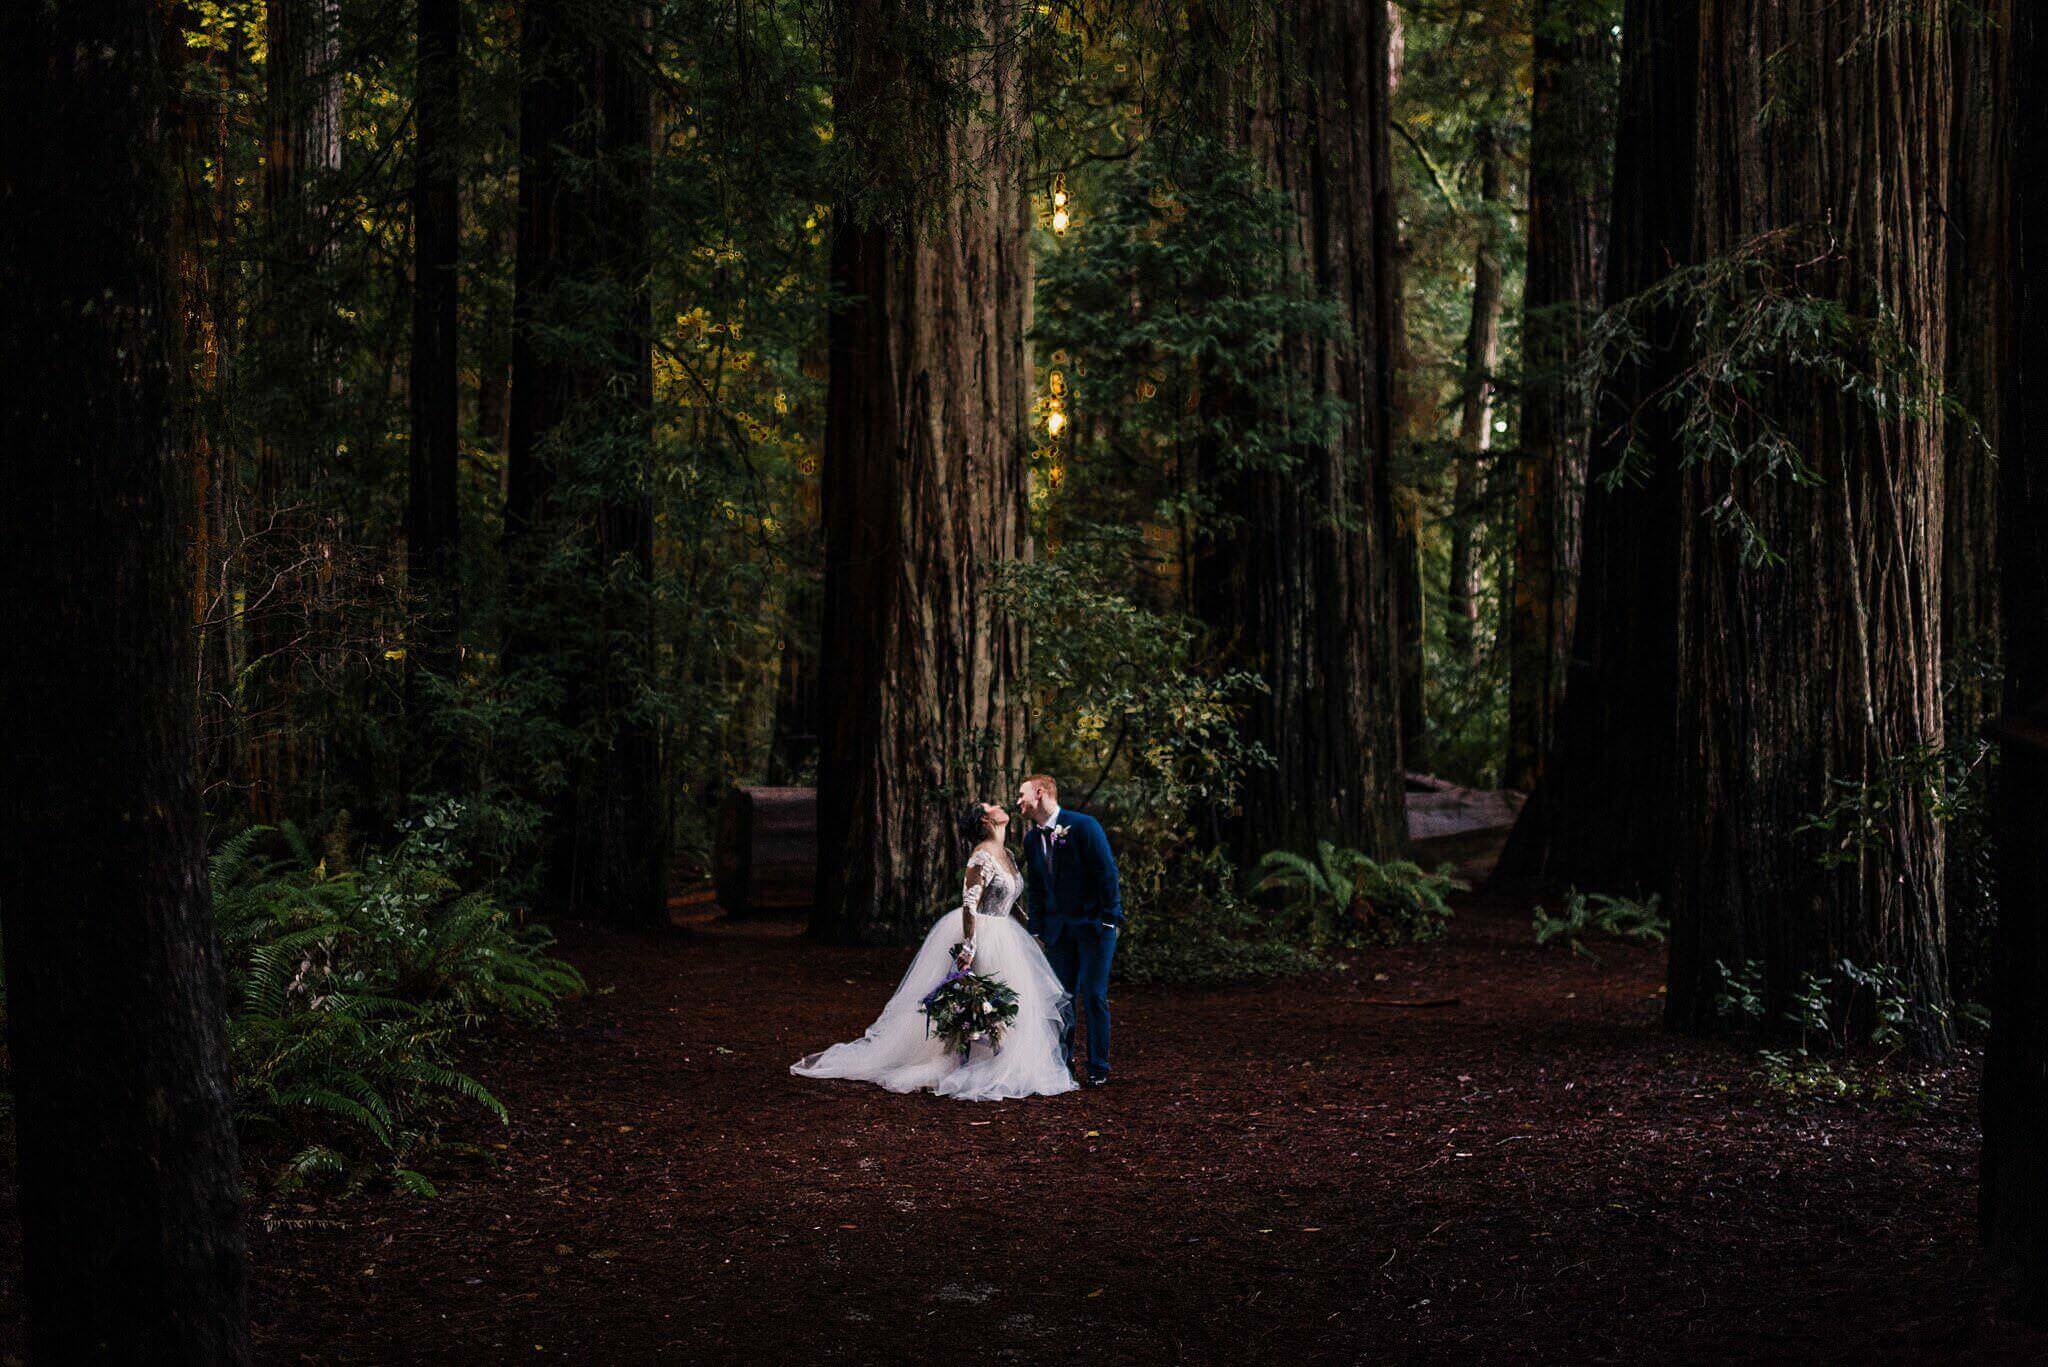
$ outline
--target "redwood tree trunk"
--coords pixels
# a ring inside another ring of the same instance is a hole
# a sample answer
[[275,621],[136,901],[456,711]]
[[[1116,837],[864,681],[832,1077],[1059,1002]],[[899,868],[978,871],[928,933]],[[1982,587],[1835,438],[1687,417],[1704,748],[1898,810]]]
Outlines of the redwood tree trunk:
[[[1025,632],[992,604],[992,567],[1026,557],[1028,380],[1024,348],[1028,212],[1019,157],[1023,116],[1012,0],[989,0],[975,9],[973,50],[932,54],[922,6],[903,0],[843,0],[838,9],[837,135],[851,147],[859,179],[835,208],[832,278],[841,303],[832,316],[821,512],[825,543],[819,872],[812,929],[837,941],[902,941],[922,932],[961,876],[953,817],[969,799],[1003,800],[1022,760]],[[935,74],[978,95],[978,113],[965,116],[927,87]]]
[[665,924],[665,823],[656,735],[639,697],[652,652],[651,383],[647,295],[649,110],[642,10],[628,1],[596,6],[571,0],[532,0],[523,11],[520,187],[506,533],[519,579],[506,665],[552,673],[561,695],[556,720],[574,737],[566,784],[551,798],[543,830],[546,895],[565,913],[639,927]]
[[[2014,442],[2002,454],[1999,471],[2000,569],[2004,602],[2033,609],[2006,613],[2002,626],[2005,657],[2003,759],[1995,781],[2000,916],[1992,1035],[1986,1054],[1982,1098],[1984,1130],[1981,1200],[1982,1229],[1992,1252],[2022,1278],[2024,1306],[2038,1319],[2048,1312],[2048,1109],[2048,840],[2048,663],[2048,538],[2048,455],[2038,443]],[[2003,378],[2007,430],[2018,435],[2048,423],[2048,190],[2036,174],[2013,179],[2011,280],[2014,343]],[[2048,21],[2034,4],[2020,4],[2012,16],[2015,135],[2010,166],[2033,168],[2048,164]]]
[[[1650,352],[1642,364],[1626,366],[1603,386],[1595,419],[1583,521],[1583,551],[1572,656],[1551,753],[1497,868],[1501,881],[1542,881],[1613,893],[1657,893],[1667,887],[1675,735],[1678,502],[1677,461],[1659,457],[1637,476],[1615,482],[1632,420],[1648,450],[1668,453],[1674,444],[1670,415],[1647,401],[1670,375],[1678,320],[1650,319]],[[1623,69],[1606,295],[1612,305],[1634,297],[1692,258],[1695,122],[1699,13],[1697,0],[1627,0],[1623,30]]]
[[1392,475],[1396,290],[1395,223],[1388,160],[1389,24],[1383,0],[1319,0],[1270,12],[1245,64],[1211,71],[1210,118],[1223,120],[1223,133],[1258,157],[1296,210],[1286,250],[1291,268],[1339,307],[1343,324],[1333,337],[1288,337],[1277,360],[1307,400],[1337,399],[1346,418],[1330,441],[1298,449],[1290,468],[1242,470],[1212,492],[1241,516],[1197,565],[1199,610],[1269,686],[1248,708],[1247,731],[1276,761],[1246,775],[1237,838],[1244,859],[1278,848],[1306,849],[1323,839],[1385,858],[1404,844]]
[[414,289],[410,380],[411,432],[407,518],[408,568],[415,605],[416,643],[408,664],[444,673],[452,667],[459,623],[456,571],[458,544],[458,293],[460,122],[460,0],[419,0],[417,23],[417,78],[414,210]]
[[[1944,665],[1948,676],[1945,718],[1950,747],[1957,754],[1975,753],[1987,718],[1997,711],[2000,647],[1997,557],[1997,452],[2004,450],[2001,381],[2011,337],[2010,203],[2012,179],[2010,55],[2014,0],[1955,8],[1950,26],[1956,89],[1947,238],[1950,259],[1949,391],[1971,420],[1949,422],[1942,563]],[[1949,834],[1947,890],[1951,980],[1958,997],[1983,997],[1993,958],[1992,837],[1980,803],[1989,785],[1989,765],[1972,771],[1970,798]]]
[[[1682,476],[1677,786],[1668,1023],[1684,1030],[1713,1026],[1718,964],[1759,960],[1774,1017],[1808,971],[1831,971],[1840,960],[1895,969],[1920,1011],[1912,1024],[1922,1049],[1946,1050],[1942,833],[1923,785],[1898,781],[1899,767],[1942,740],[1940,570],[1944,441],[1941,419],[1895,405],[1876,415],[1831,380],[1797,373],[1765,375],[1749,405],[1785,424],[1816,475],[1810,484],[1717,457],[1688,465]],[[1775,231],[1793,234],[1769,250],[1780,287],[1866,313],[1887,308],[1905,342],[1939,376],[1946,347],[1947,255],[1939,216],[1946,197],[1951,91],[1944,4],[1924,7],[1925,23],[1902,21],[1886,0],[1708,0],[1702,5],[1697,239],[1702,260],[1727,254]],[[1844,785],[1877,788],[1862,838],[1801,828],[1845,795]],[[1730,500],[1746,510],[1778,560],[1761,565],[1713,514]]]
[[1481,169],[1481,210],[1465,357],[1465,371],[1451,509],[1447,624],[1450,643],[1469,663],[1477,650],[1478,596],[1478,532],[1484,511],[1485,457],[1492,447],[1504,297],[1498,219],[1505,211],[1504,161],[1498,129],[1488,123],[1479,129],[1477,153]]
[[1504,787],[1533,790],[1550,746],[1570,649],[1579,562],[1579,527],[1591,414],[1574,380],[1592,315],[1599,308],[1609,180],[1615,68],[1605,0],[1538,0],[1534,18],[1534,65],[1520,446],[1517,453],[1511,596],[1505,615],[1510,688]]
[[11,320],[0,346],[7,382],[0,431],[10,450],[36,453],[13,468],[5,531],[5,636],[28,647],[0,683],[6,726],[0,905],[31,1350],[38,1362],[239,1362],[248,1358],[236,1148],[225,1041],[222,973],[209,906],[197,770],[188,548],[192,489],[170,402],[178,300],[165,272],[174,174],[164,54],[183,49],[151,0],[70,0],[7,10],[0,118],[35,135],[13,140],[0,216],[0,300]]
[[286,797],[304,775],[318,772],[324,738],[313,728],[300,725],[295,709],[298,673],[310,649],[320,611],[311,565],[318,534],[312,504],[329,467],[336,386],[330,355],[334,300],[322,272],[333,246],[332,181],[343,163],[339,0],[266,0],[263,182],[267,229],[259,387],[265,406],[256,463],[255,524],[267,531],[255,540],[243,726],[250,743],[246,766],[253,810],[266,820],[282,819]]
[[[1397,238],[1395,251],[1391,345],[1394,358],[1392,448],[1396,456],[1390,467],[1392,510],[1391,566],[1398,637],[1399,743],[1403,767],[1409,771],[1427,771],[1426,600],[1423,549],[1424,490],[1417,475],[1416,451],[1434,427],[1433,400],[1410,344],[1402,280],[1410,244]],[[1394,0],[1386,0],[1389,39],[1388,118],[1400,89],[1405,48],[1401,12]]]

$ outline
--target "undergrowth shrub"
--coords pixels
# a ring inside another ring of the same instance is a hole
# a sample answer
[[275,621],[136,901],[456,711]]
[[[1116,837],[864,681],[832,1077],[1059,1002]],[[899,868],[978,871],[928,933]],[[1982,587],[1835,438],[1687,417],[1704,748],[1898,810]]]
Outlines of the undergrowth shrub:
[[1447,895],[1468,888],[1446,866],[1433,874],[1406,860],[1379,861],[1360,851],[1344,849],[1322,840],[1313,859],[1284,849],[1263,855],[1255,870],[1260,876],[1253,893],[1278,893],[1286,916],[1300,923],[1310,942],[1319,947],[1358,948],[1430,941],[1442,937],[1452,914]]
[[[1917,1115],[1938,1105],[1942,1093],[1929,1079],[1890,1065],[1910,1041],[1916,1007],[1895,969],[1866,968],[1844,958],[1829,972],[1805,972],[1785,1009],[1773,1021],[1768,1012],[1762,965],[1748,959],[1736,970],[1716,961],[1720,984],[1715,1001],[1717,1013],[1737,1031],[1771,1041],[1756,1049],[1756,1079],[1770,1092],[1787,1101],[1866,1102]],[[1869,1013],[1871,1055],[1852,1057],[1852,1023],[1863,1012]]]
[[250,1142],[280,1144],[290,1152],[277,1171],[284,1187],[323,1177],[355,1187],[379,1174],[420,1195],[434,1190],[416,1165],[439,1144],[441,1123],[465,1105],[505,1119],[504,1106],[454,1061],[462,1039],[499,1022],[535,1022],[550,1019],[556,1002],[584,989],[576,970],[548,953],[550,935],[539,927],[520,927],[490,894],[461,888],[460,804],[445,801],[405,829],[395,846],[349,867],[312,848],[293,826],[249,828],[221,845],[210,862],[215,914],[227,962],[229,1035],[239,1123]]
[[1177,861],[1174,879],[1162,881],[1134,902],[1127,893],[1130,916],[1113,964],[1118,977],[1125,982],[1206,985],[1309,974],[1344,967],[1299,945],[1271,917],[1238,895],[1236,869],[1220,849]]
[[1540,947],[1561,940],[1576,954],[1598,963],[1600,959],[1584,944],[1587,937],[1597,934],[1634,943],[1662,943],[1668,938],[1669,922],[1660,911],[1660,898],[1654,895],[1643,901],[1601,894],[1584,894],[1574,889],[1568,891],[1563,911],[1554,915],[1540,905],[1535,908],[1532,925],[1536,942]]

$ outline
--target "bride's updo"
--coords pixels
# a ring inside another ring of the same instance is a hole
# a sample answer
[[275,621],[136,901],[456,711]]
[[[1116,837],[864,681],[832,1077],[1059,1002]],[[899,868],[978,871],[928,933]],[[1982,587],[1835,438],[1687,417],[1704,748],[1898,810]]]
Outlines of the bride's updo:
[[976,802],[967,805],[958,815],[957,830],[965,853],[971,853],[989,833],[985,808],[983,804]]

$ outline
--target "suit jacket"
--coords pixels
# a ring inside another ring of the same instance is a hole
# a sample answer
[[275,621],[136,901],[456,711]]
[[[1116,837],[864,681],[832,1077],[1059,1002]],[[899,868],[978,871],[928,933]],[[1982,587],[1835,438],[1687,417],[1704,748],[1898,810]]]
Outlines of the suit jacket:
[[1120,893],[1120,876],[1105,833],[1099,822],[1082,812],[1062,808],[1055,823],[1065,834],[1050,839],[1041,827],[1032,827],[1025,835],[1027,902],[1030,929],[1049,943],[1055,942],[1070,924],[1106,924],[1121,927],[1125,919]]

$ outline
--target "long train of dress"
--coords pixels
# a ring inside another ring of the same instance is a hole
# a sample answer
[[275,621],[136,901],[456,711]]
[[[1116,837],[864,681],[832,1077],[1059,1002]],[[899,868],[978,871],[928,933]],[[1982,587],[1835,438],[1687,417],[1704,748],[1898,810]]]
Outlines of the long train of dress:
[[[1040,947],[1022,923],[1005,914],[976,916],[974,972],[1000,979],[1018,995],[1018,1016],[995,1050],[977,1043],[966,1058],[929,1033],[921,1007],[923,998],[952,971],[951,946],[960,940],[961,918],[957,909],[936,922],[880,1015],[861,1038],[831,1046],[792,1065],[791,1072],[802,1077],[864,1080],[897,1092],[925,1090],[960,1100],[994,1100],[1063,1093],[1077,1087],[1062,1059],[1061,1040],[1067,997]],[[991,887],[1005,907],[1015,900],[1015,889],[996,887],[1000,875],[991,875]]]

